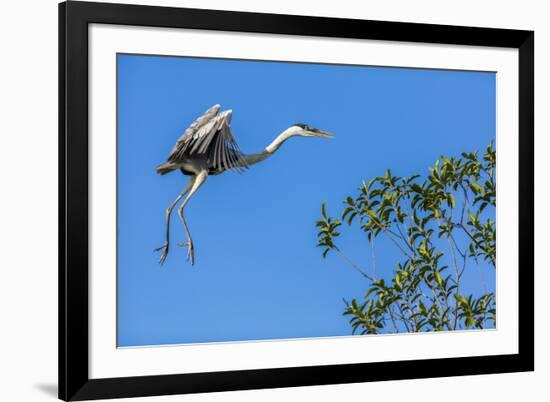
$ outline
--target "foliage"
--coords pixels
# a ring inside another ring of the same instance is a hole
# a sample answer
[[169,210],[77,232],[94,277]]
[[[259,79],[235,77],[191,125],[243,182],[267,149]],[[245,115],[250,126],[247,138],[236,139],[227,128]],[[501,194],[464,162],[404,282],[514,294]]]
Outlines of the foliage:
[[[322,205],[322,217],[316,224],[319,229],[318,244],[325,258],[330,251],[338,254],[367,280],[368,288],[361,301],[354,299],[346,303],[344,314],[350,316],[353,333],[372,334],[387,332],[405,332],[434,331],[494,327],[496,318],[495,294],[491,293],[476,295],[462,293],[461,280],[469,263],[487,262],[483,265],[495,268],[496,248],[495,222],[489,217],[496,207],[496,183],[495,176],[496,152],[490,143],[481,159],[477,153],[462,153],[461,157],[440,158],[424,180],[418,175],[410,177],[393,176],[389,169],[384,175],[362,183],[357,196],[345,198],[345,207],[339,218],[329,216],[325,204]],[[344,221],[350,226],[356,226],[365,233],[373,252],[372,272],[368,273],[354,262],[338,247],[337,242]],[[391,271],[391,279],[377,279],[374,258],[374,240],[381,236],[386,237],[396,248],[401,259]]]

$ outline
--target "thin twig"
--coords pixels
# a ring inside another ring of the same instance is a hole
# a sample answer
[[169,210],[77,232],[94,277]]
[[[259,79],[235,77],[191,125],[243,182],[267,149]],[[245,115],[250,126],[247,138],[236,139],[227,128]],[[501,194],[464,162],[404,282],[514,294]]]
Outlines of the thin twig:
[[370,244],[371,242],[371,258],[373,275],[372,275],[375,280],[376,278],[376,257],[375,253],[374,240],[371,235]]
[[392,304],[390,305],[388,309],[391,321],[393,325],[395,333],[400,333],[400,332],[395,321],[394,313]]
[[355,264],[346,254],[341,251],[338,247],[334,246],[334,248],[340,255],[345,260],[349,263],[351,267],[361,274],[364,277],[370,280],[370,281],[374,281],[374,279],[364,271]]

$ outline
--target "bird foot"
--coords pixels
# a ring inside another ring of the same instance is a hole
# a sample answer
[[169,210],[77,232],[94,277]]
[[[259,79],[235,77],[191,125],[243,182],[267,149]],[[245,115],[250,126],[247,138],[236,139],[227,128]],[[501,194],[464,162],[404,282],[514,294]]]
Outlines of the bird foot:
[[187,260],[191,262],[192,265],[194,265],[194,246],[192,241],[190,240],[186,242],[178,243],[177,245],[182,247],[186,247],[188,248],[187,253]]
[[168,252],[169,246],[168,242],[164,242],[166,243],[162,246],[155,249],[154,251],[162,251],[161,258],[160,256],[159,263],[161,265],[163,265],[167,256]]

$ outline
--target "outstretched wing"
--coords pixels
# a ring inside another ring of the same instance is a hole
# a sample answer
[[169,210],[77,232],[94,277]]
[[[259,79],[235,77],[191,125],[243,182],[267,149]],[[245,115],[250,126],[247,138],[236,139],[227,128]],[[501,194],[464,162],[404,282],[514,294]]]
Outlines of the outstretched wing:
[[184,133],[177,141],[173,149],[168,158],[168,161],[175,162],[187,158],[202,156],[206,157],[210,168],[214,170],[221,170],[234,169],[239,171],[247,166],[243,155],[231,131],[230,124],[231,123],[232,111],[230,110],[219,113],[220,105],[215,105],[202,116],[197,119]]
[[230,125],[232,114],[232,110],[221,112],[216,118],[215,132],[211,141],[200,147],[201,153],[204,148],[207,154],[209,166],[215,170],[222,170],[233,169],[239,171],[247,168],[245,159],[232,133]]
[[167,160],[171,162],[180,160],[187,155],[190,143],[196,142],[200,138],[205,136],[210,131],[212,124],[212,120],[217,116],[221,106],[217,104],[210,108],[201,116],[194,121],[177,140],[167,159]]

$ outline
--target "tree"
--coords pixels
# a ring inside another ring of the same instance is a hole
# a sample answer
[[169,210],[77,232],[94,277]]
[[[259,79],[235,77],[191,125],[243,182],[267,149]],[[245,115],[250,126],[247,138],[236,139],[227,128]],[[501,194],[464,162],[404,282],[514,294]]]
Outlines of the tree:
[[[345,206],[339,218],[328,216],[326,205],[322,205],[322,218],[315,224],[319,228],[318,243],[324,258],[330,252],[336,253],[366,280],[367,288],[362,300],[343,301],[346,305],[343,315],[349,315],[353,333],[368,334],[399,332],[435,331],[494,327],[496,323],[496,303],[494,293],[481,291],[476,294],[466,294],[461,287],[461,280],[467,268],[475,264],[481,269],[496,269],[496,234],[494,216],[496,205],[496,185],[495,176],[496,154],[491,142],[481,159],[477,153],[462,153],[460,157],[441,157],[425,178],[418,175],[407,177],[394,176],[389,170],[382,176],[363,182],[356,197],[347,197],[344,202]],[[366,241],[372,252],[372,269],[368,272],[359,266],[338,247],[337,241],[344,227],[342,222],[347,222],[348,227],[357,227],[366,234]],[[398,257],[394,267],[379,278],[376,273],[374,241],[382,236],[392,243]]]

